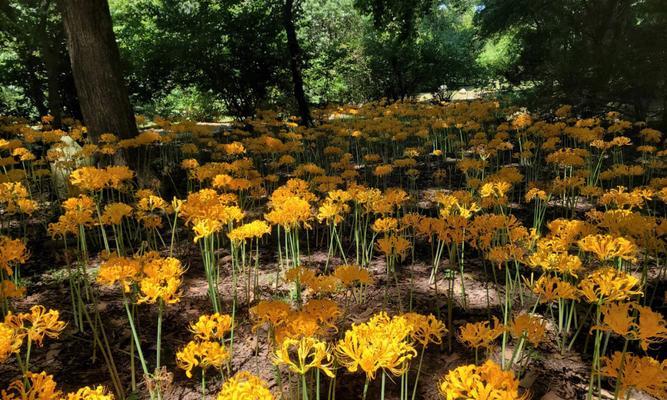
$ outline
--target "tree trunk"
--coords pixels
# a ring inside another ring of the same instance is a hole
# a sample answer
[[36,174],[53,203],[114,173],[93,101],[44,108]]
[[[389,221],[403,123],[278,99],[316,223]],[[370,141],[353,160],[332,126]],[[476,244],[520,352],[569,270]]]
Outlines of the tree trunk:
[[92,140],[96,141],[100,134],[108,132],[115,134],[121,138],[129,138],[137,135],[137,128],[121,69],[119,52],[113,31],[111,18],[107,0],[59,0],[58,2],[63,18],[72,70],[84,121]]
[[301,49],[298,42],[294,20],[294,0],[284,0],[283,7],[283,22],[287,37],[289,53],[290,53],[290,64],[294,88],[294,92],[303,126],[309,126],[313,123],[310,113],[303,86],[302,69]]
[[39,35],[40,50],[46,71],[47,83],[47,102],[50,114],[54,117],[51,125],[55,128],[60,128],[62,123],[63,111],[63,97],[60,73],[61,69],[58,54],[53,46],[53,42],[51,41],[44,25],[42,25]]
[[663,96],[662,103],[663,103],[662,108],[662,119],[661,123],[662,123],[661,129],[664,131],[667,130],[667,88],[664,87],[666,85],[663,85]]
[[63,102],[68,116],[78,120],[83,120],[81,110],[70,64],[68,57],[64,66],[64,76],[62,85],[63,87]]
[[31,54],[22,54],[20,57],[26,67],[27,73],[27,94],[37,111],[40,117],[48,114],[48,108],[46,105],[44,94],[41,81],[38,75],[39,67],[39,60]]

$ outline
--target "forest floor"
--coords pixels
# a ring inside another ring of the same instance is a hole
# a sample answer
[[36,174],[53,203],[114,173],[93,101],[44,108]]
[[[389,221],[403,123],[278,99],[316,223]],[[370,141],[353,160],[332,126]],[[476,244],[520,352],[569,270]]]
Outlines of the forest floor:
[[[429,283],[431,266],[418,261],[412,263],[409,256],[399,271],[398,285],[386,281],[385,263],[383,257],[376,257],[370,266],[376,284],[366,287],[365,304],[358,305],[338,295],[334,298],[340,305],[347,304],[339,324],[340,333],[353,323],[362,322],[381,310],[432,313],[447,322],[447,298],[443,292],[448,284],[443,279],[438,282],[438,294],[434,284]],[[188,379],[175,363],[175,354],[189,339],[188,325],[202,314],[212,312],[199,250],[192,242],[181,241],[174,254],[188,267],[183,286],[185,290],[179,303],[167,307],[164,322],[162,358],[172,377],[164,399],[201,399],[201,383],[198,378]],[[530,356],[521,361],[526,371],[520,384],[530,391],[533,399],[557,400],[584,399],[586,392],[590,363],[576,343],[572,350],[561,354],[554,340],[547,340],[540,348],[540,356]],[[48,340],[42,348],[34,348],[31,363],[36,370],[48,369],[64,390],[76,389],[83,384],[110,384],[108,373],[101,357],[93,351],[93,345],[85,346],[90,337],[76,332],[71,323],[58,340]],[[60,243],[43,239],[42,252],[33,254],[26,268],[30,291],[26,297],[15,304],[18,309],[26,309],[36,304],[61,310],[64,320],[70,320],[70,298],[65,269],[50,266],[62,265]],[[297,398],[288,395],[288,385],[283,381],[282,390],[277,381],[266,339],[266,332],[260,329],[254,333],[248,307],[256,302],[251,292],[247,297],[243,288],[239,287],[232,371],[247,370],[260,376],[268,382],[274,394],[284,393],[288,399]],[[498,314],[499,293],[492,281],[485,279],[480,260],[466,260],[465,286],[466,302],[464,307],[460,280],[455,283],[455,300],[450,329],[456,330],[463,323],[488,319],[488,313]],[[118,367],[130,388],[130,328],[116,288],[100,288],[99,308]],[[474,362],[474,354],[454,339],[450,353],[446,336],[441,347],[433,344],[425,354],[416,399],[439,399],[438,382],[446,372],[458,366]],[[266,246],[261,258],[258,299],[289,298],[291,289],[281,280],[276,286],[276,277],[279,266],[268,261],[275,259]],[[157,319],[155,307],[138,306],[138,329],[145,344],[152,344],[143,351],[154,355],[154,337]],[[341,371],[335,389],[337,400],[360,399],[364,381],[362,374],[352,374]],[[224,298],[223,310],[232,313],[232,282],[229,271],[230,258],[226,249],[219,254],[222,278],[219,289]],[[316,251],[301,257],[304,265],[324,271],[327,253]],[[17,371],[6,365],[0,365],[0,388],[16,377]],[[222,385],[220,375],[207,378],[208,396],[214,396]],[[369,387],[368,399],[379,399],[379,381]],[[399,385],[388,385],[387,399],[398,399]],[[529,309],[536,300],[525,294],[524,307]],[[641,393],[632,393],[631,400],[653,399]],[[342,264],[341,259],[333,259],[328,268]],[[89,266],[92,275],[99,264],[98,260]],[[500,350],[496,349],[489,357],[498,360]],[[410,379],[410,391],[414,380],[414,367]],[[514,349],[510,347],[506,349],[508,359]],[[554,327],[548,326],[550,336],[554,335]],[[137,384],[141,386],[141,375],[137,374]],[[612,399],[614,394],[607,392],[605,397]]]

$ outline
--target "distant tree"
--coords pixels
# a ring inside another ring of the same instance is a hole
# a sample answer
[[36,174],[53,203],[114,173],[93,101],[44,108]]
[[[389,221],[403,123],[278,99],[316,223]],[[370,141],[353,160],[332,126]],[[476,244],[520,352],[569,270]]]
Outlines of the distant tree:
[[289,53],[294,95],[296,100],[302,124],[308,126],[312,124],[312,120],[307,99],[306,99],[303,82],[303,75],[302,71],[303,65],[302,51],[299,42],[295,25],[295,15],[298,11],[300,6],[300,0],[280,0],[282,3],[282,17],[283,24],[286,34]]
[[613,100],[633,104],[637,118],[645,118],[648,103],[657,97],[663,97],[667,91],[667,10],[664,0],[629,1],[625,0],[565,0],[556,2],[548,0],[483,0],[476,20],[484,37],[492,38],[509,33],[515,42],[513,47],[520,52],[514,63],[506,68],[506,75],[511,82],[531,81],[552,92],[545,97],[578,104],[601,105]]
[[272,1],[266,0],[111,0],[110,5],[122,59],[127,70],[132,98],[143,104],[155,102],[173,92],[177,93],[183,88],[191,88],[204,94],[222,98],[230,114],[240,117],[252,116],[257,108],[261,106],[272,93],[288,90],[288,59],[281,13],[282,9]]
[[138,132],[122,71],[119,52],[112,26],[112,22],[107,0],[59,0],[59,7],[63,17],[73,74],[84,120],[90,135],[95,141],[101,133],[111,132],[122,138],[134,137]]
[[0,80],[6,82],[10,81],[14,86],[22,87],[35,108],[41,115],[50,114],[54,117],[52,125],[59,127],[64,113],[80,118],[77,99],[71,76],[69,60],[64,44],[65,40],[60,15],[55,9],[55,1],[47,0],[28,0],[20,1],[0,0],[0,30],[6,38],[3,50],[12,52],[18,57],[19,63],[4,69]]
[[370,74],[363,47],[365,31],[372,28],[368,18],[360,13],[354,6],[354,0],[304,0],[298,30],[304,58],[304,85],[309,103],[327,104],[333,102],[354,102],[363,101],[369,98],[371,90]]
[[431,11],[432,0],[403,1],[399,0],[355,0],[355,6],[363,13],[372,17],[374,30],[366,33],[364,40],[365,51],[367,55],[373,81],[379,83],[380,95],[393,99],[403,98],[412,92],[417,79],[414,73],[414,66],[419,63],[419,50],[414,40],[417,32],[417,21],[419,17]]
[[416,32],[417,21],[419,17],[432,11],[435,0],[415,0],[411,1],[397,0],[355,0],[355,5],[363,12],[372,15],[376,29],[387,31],[392,30],[396,32],[401,40],[405,40]]
[[376,94],[392,99],[401,99],[422,91],[432,92],[445,83],[455,86],[463,84],[476,84],[480,72],[476,59],[481,47],[476,37],[476,28],[471,24],[476,2],[469,0],[422,0],[411,2],[395,0],[356,0],[355,4],[362,12],[372,15],[374,29],[367,32],[364,38],[364,53],[369,66],[372,81],[376,87]]

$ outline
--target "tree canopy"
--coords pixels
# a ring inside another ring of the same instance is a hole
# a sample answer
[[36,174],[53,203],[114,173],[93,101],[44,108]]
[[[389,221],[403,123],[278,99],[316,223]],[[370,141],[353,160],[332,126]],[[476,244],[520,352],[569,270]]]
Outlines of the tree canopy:
[[567,0],[556,2],[545,0],[485,0],[477,17],[481,37],[492,38],[507,34],[514,43],[516,58],[513,63],[502,66],[502,73],[510,82],[535,81],[555,92],[562,100],[575,103],[587,102],[630,101],[640,115],[644,113],[648,102],[666,93],[667,63],[667,8],[662,0],[627,1],[623,0]]
[[[114,29],[132,105],[136,112],[206,119],[222,115],[251,116],[257,108],[276,105],[297,111],[300,96],[310,105],[364,101],[381,98],[399,99],[425,92],[435,92],[444,85],[454,90],[463,87],[508,86],[548,92],[550,101],[599,106],[611,101],[629,104],[638,116],[645,115],[652,104],[666,102],[667,12],[662,0],[567,0],[560,2],[541,0],[297,0],[108,0]],[[50,113],[80,116],[63,33],[62,19],[52,0],[1,0],[0,5],[0,112],[34,116]],[[296,40],[290,41],[283,14],[289,2]],[[290,63],[296,48],[298,62]],[[301,80],[302,95],[294,79]]]

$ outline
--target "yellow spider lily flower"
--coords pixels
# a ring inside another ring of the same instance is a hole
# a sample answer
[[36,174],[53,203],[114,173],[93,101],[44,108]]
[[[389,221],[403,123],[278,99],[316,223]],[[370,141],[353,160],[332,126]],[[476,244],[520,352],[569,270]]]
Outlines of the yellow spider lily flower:
[[7,390],[2,390],[1,395],[3,400],[24,399],[62,399],[63,393],[57,389],[57,385],[52,375],[47,375],[45,371],[40,373],[26,372],[27,383],[22,379],[18,379],[11,382]]
[[610,357],[602,357],[602,363],[603,365],[600,371],[603,376],[615,378],[620,386],[619,397],[624,398],[628,390],[632,388],[642,390],[649,394],[658,398],[667,398],[667,380],[665,377],[667,373],[667,361],[660,362],[648,356],[641,357],[630,353],[622,353],[617,351]]
[[180,293],[179,291],[184,271],[179,260],[171,257],[165,258],[156,258],[148,261],[144,266],[143,270],[144,276],[139,283],[141,293],[137,303],[147,303],[152,304],[156,303],[160,300],[167,304],[172,304],[180,301]]
[[641,294],[641,291],[633,290],[639,283],[638,279],[626,273],[610,267],[604,267],[596,270],[586,276],[579,284],[579,289],[582,296],[586,301],[593,303],[609,301],[619,301],[624,300],[634,295]]
[[310,369],[315,368],[319,369],[332,379],[335,376],[331,369],[333,364],[333,358],[331,354],[330,347],[325,343],[313,337],[303,337],[299,339],[286,338],[280,345],[275,353],[274,363],[277,365],[285,365],[292,371],[301,375],[305,375]]
[[65,399],[66,400],[113,400],[114,398],[113,394],[107,392],[107,391],[104,387],[100,386],[93,388],[86,386],[73,393],[69,393]]
[[469,365],[465,365],[449,371],[444,377],[439,386],[439,390],[442,398],[448,400],[471,399],[488,400],[492,399],[521,400],[528,398],[528,394],[519,395],[519,380],[516,379],[512,371],[503,371],[501,367],[489,359],[481,366]]
[[505,330],[505,328],[496,317],[493,317],[493,327],[490,326],[489,321],[485,321],[476,323],[467,323],[459,328],[459,331],[457,336],[460,341],[467,346],[476,349],[481,347],[487,349],[491,347],[493,343]]
[[399,316],[390,318],[383,312],[371,318],[367,323],[353,324],[350,330],[346,331],[343,339],[339,341],[336,347],[337,358],[340,364],[346,367],[348,371],[355,372],[360,369],[366,374],[367,379],[373,380],[378,370],[384,370],[396,376],[402,375],[409,366],[409,362],[417,353],[410,340],[411,327],[406,318]]
[[0,322],[0,364],[6,360],[13,354],[18,353],[23,342],[23,337],[14,326],[7,324],[3,322]]
[[231,331],[234,322],[233,321],[230,315],[215,313],[211,315],[204,315],[200,316],[197,322],[191,324],[189,330],[194,333],[196,339],[205,341],[216,340],[221,340],[227,332]]
[[229,379],[224,383],[220,392],[217,397],[217,400],[274,400],[274,397],[268,389],[266,383],[259,378],[245,371],[241,371]]
[[516,316],[510,324],[508,330],[512,335],[516,339],[523,337],[525,335],[526,340],[535,347],[536,347],[542,342],[545,337],[546,331],[546,321],[538,317],[525,313]]
[[412,330],[410,334],[413,340],[420,343],[424,347],[431,343],[440,344],[442,343],[442,338],[448,331],[446,328],[444,323],[440,321],[434,316],[432,314],[426,315],[411,312],[401,315],[408,320],[408,323],[412,325]]

